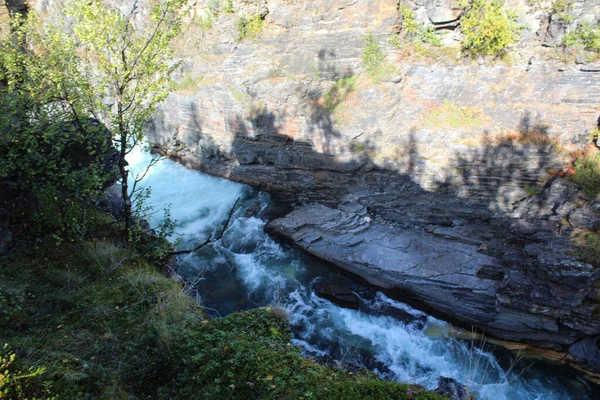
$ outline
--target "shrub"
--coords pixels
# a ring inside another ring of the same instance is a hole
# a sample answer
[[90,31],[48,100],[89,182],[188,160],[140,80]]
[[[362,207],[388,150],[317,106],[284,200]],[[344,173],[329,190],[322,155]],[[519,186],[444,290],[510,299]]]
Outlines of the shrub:
[[590,196],[594,197],[600,194],[600,152],[593,155],[585,156],[575,161],[574,168],[576,173],[568,178],[568,179],[577,185]]
[[38,367],[25,368],[21,366],[15,353],[11,351],[7,344],[0,351],[0,398],[25,400],[29,399],[33,400],[37,398],[51,400],[50,394],[39,377],[44,373],[44,368]]
[[375,40],[370,33],[364,40],[365,46],[361,57],[364,68],[368,76],[372,78],[374,82],[379,82],[398,72],[398,68],[394,65],[386,61],[386,54]]
[[564,37],[563,44],[565,47],[569,47],[577,45],[582,45],[586,50],[598,53],[600,53],[600,27],[592,28],[589,24],[584,22],[574,30],[570,32]]
[[263,29],[264,25],[264,20],[260,15],[256,15],[248,18],[240,17],[237,21],[236,26],[238,31],[238,35],[237,39],[241,41],[247,39],[252,40],[256,40],[261,33]]
[[462,30],[465,36],[462,41],[462,50],[473,58],[481,55],[488,56],[502,57],[506,55],[508,47],[517,42],[519,37],[518,32],[520,28],[515,24],[515,16],[507,14],[502,7],[504,4],[497,0],[492,1],[482,0],[472,0],[468,6],[466,11],[461,20]]
[[433,26],[426,26],[422,23],[417,22],[413,12],[410,8],[403,4],[400,4],[399,10],[402,17],[402,29],[406,37],[410,38],[414,41],[429,43],[435,46],[441,46],[441,42]]

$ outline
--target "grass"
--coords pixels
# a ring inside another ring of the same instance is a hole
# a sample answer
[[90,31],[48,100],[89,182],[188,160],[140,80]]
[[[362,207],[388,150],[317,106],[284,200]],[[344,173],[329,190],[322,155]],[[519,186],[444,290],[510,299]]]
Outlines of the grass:
[[445,128],[469,130],[481,127],[485,122],[485,116],[483,111],[477,108],[471,107],[461,107],[453,103],[446,98],[442,104],[432,105],[427,111],[423,123],[425,128],[436,129]]
[[[7,343],[14,351],[0,351],[0,377],[10,373],[24,378],[0,381],[0,390],[14,391],[23,384],[26,392],[19,398],[102,399],[148,398],[157,399],[223,398],[238,399],[258,398],[265,399],[393,399],[438,400],[444,398],[411,385],[383,382],[369,372],[349,373],[343,369],[332,369],[302,357],[300,349],[290,344],[291,334],[284,312],[275,308],[258,309],[234,314],[222,319],[208,320],[200,306],[187,296],[180,282],[164,277],[160,265],[111,239],[115,234],[109,229],[102,234],[98,223],[86,242],[59,245],[47,241],[0,259],[0,343]],[[109,218],[98,218],[103,225]]]
[[578,249],[577,255],[581,258],[581,260],[592,265],[597,268],[600,268],[600,232],[584,231],[579,233],[572,238],[573,242]]
[[574,164],[574,173],[569,178],[570,181],[574,183],[590,196],[593,197],[600,195],[600,152],[597,151],[590,154],[585,154],[577,159]]
[[400,72],[399,68],[395,65],[385,60],[387,56],[386,54],[370,33],[364,40],[365,46],[361,58],[364,70],[371,79],[376,83],[383,81]]
[[183,77],[179,82],[175,81],[171,81],[170,88],[173,92],[188,93],[193,93],[198,87],[198,86],[203,79],[203,75],[193,79],[190,73],[185,73]]

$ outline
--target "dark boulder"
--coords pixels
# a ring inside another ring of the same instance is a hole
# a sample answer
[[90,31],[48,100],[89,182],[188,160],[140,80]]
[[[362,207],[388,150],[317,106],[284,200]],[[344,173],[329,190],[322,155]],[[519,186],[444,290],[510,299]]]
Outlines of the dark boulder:
[[438,386],[435,390],[435,392],[442,395],[447,397],[451,400],[469,400],[469,389],[464,385],[452,378],[444,377],[440,376],[438,379]]
[[360,299],[352,290],[348,284],[344,282],[320,282],[316,285],[315,290],[316,294],[320,297],[328,300],[344,308],[358,309],[360,305]]

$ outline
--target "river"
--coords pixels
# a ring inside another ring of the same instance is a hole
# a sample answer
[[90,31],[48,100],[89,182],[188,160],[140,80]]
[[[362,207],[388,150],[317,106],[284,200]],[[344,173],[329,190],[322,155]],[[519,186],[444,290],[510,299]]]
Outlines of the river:
[[[180,239],[180,248],[191,248],[209,235],[218,233],[230,210],[239,197],[240,205],[222,239],[181,260],[180,273],[196,284],[200,302],[213,317],[223,316],[236,311],[265,306],[279,306],[287,311],[295,338],[294,343],[304,348],[305,355],[327,362],[337,362],[369,368],[387,379],[420,384],[430,389],[436,388],[438,376],[452,377],[465,384],[481,399],[500,400],[594,400],[600,395],[581,378],[566,368],[539,361],[523,360],[515,361],[515,354],[454,337],[451,325],[427,315],[371,289],[335,268],[286,245],[279,243],[264,233],[265,215],[273,205],[267,194],[256,191],[250,187],[189,170],[172,161],[163,160],[151,169],[144,182],[152,188],[148,203],[159,210],[170,204],[171,215],[177,222],[173,240]],[[363,304],[359,310],[342,308],[315,295],[314,288],[318,282],[343,282],[357,291]],[[416,322],[404,322],[377,312],[384,309],[397,309],[414,316]],[[149,154],[136,152],[131,155],[130,162],[134,171],[149,160]],[[251,217],[244,216],[248,207],[256,208],[257,214]],[[163,216],[160,212],[152,216],[154,225]]]

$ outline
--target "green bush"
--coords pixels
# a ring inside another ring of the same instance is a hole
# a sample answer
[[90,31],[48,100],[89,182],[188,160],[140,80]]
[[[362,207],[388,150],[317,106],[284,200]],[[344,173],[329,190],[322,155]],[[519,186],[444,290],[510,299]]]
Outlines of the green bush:
[[590,196],[594,197],[600,194],[600,153],[593,156],[583,157],[575,161],[574,170],[575,168],[575,174],[569,177],[569,180],[576,184]]
[[592,28],[589,24],[584,22],[575,29],[566,35],[563,41],[563,45],[566,47],[580,45],[584,46],[585,50],[600,53],[600,27]]
[[433,26],[426,27],[424,24],[416,21],[413,11],[407,6],[401,3],[399,10],[402,17],[402,30],[406,36],[414,41],[418,41],[428,43],[437,46],[441,46],[441,42]]
[[386,61],[386,54],[375,40],[370,33],[364,40],[365,46],[361,57],[364,69],[369,77],[371,77],[374,82],[379,82],[388,78],[398,72],[398,68],[394,65]]
[[256,40],[260,35],[263,29],[264,25],[264,20],[260,15],[256,15],[248,18],[240,17],[237,21],[236,26],[238,31],[238,35],[237,39],[241,41],[247,39],[252,40]]
[[472,0],[467,6],[466,11],[461,20],[461,24],[462,30],[465,36],[462,41],[462,50],[471,57],[483,56],[489,56],[502,57],[506,55],[508,47],[518,41],[519,37],[518,33],[520,28],[515,24],[515,16],[509,14],[503,10],[503,2],[496,0],[491,1],[483,0]]
[[28,368],[23,367],[17,358],[16,354],[12,352],[8,345],[4,345],[4,347],[0,347],[0,398],[5,399],[31,400],[40,399],[57,399],[54,397],[50,397],[50,394],[40,376],[44,373],[44,368],[39,367],[37,368],[32,367]]

